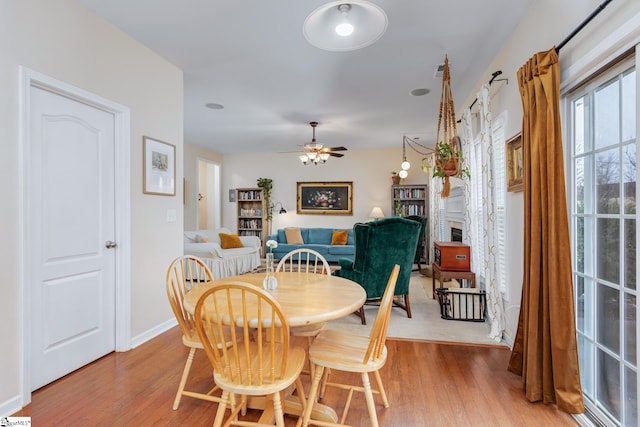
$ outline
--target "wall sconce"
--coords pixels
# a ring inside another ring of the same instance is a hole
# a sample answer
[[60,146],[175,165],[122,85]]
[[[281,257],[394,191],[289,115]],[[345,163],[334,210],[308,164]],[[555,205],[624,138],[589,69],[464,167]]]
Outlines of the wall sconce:
[[273,213],[273,211],[277,205],[280,205],[280,209],[278,213],[281,214],[286,214],[287,212],[285,208],[283,206],[281,202],[275,202],[277,203],[272,203],[269,207],[269,213],[271,217]]

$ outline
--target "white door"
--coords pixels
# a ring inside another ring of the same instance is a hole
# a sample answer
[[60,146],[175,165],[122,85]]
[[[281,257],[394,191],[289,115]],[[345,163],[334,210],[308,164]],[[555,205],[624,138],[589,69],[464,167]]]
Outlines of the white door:
[[115,227],[114,158],[114,115],[72,99],[33,86],[30,99],[30,141],[27,177],[28,219],[27,244],[30,280],[31,336],[30,344],[31,391],[36,389],[114,350],[115,345],[115,248],[106,242],[114,240]]

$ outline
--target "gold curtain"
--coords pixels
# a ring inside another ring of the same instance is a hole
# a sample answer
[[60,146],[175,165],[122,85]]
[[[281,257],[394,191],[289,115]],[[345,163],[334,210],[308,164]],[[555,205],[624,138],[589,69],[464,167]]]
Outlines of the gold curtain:
[[534,402],[556,403],[559,409],[569,413],[583,413],[584,405],[580,381],[574,311],[570,243],[566,197],[560,110],[560,70],[557,53],[554,49],[538,53],[519,69],[517,74],[523,107],[523,122],[522,131],[524,170],[524,271],[521,306],[517,331],[508,370],[521,376],[527,400]]

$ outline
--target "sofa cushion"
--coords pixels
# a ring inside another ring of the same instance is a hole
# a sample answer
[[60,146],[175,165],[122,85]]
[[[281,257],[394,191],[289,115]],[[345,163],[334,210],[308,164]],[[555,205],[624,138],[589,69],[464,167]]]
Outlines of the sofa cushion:
[[319,244],[330,245],[333,231],[333,229],[325,228],[308,228],[309,238],[306,242],[309,243]]
[[304,244],[304,240],[303,240],[300,228],[296,228],[290,227],[292,228],[285,228],[286,242],[286,243],[291,244]]
[[237,234],[233,234],[219,233],[221,244],[222,249],[227,249],[242,248],[243,246],[242,242]]
[[343,231],[334,230],[332,233],[331,245],[346,245],[348,237],[348,230],[341,230]]

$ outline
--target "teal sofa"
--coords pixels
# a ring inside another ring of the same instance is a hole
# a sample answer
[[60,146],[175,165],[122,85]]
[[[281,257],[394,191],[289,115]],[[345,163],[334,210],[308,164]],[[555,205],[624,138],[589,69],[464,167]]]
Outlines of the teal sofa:
[[277,248],[273,249],[274,259],[280,259],[289,252],[296,249],[303,248],[313,249],[319,253],[329,262],[338,262],[340,258],[354,259],[355,255],[355,245],[353,229],[348,230],[347,245],[331,245],[333,231],[343,231],[346,229],[320,228],[304,228],[300,227],[301,234],[304,244],[293,244],[287,243],[286,235],[284,229],[278,229],[276,233],[267,237],[267,240],[275,240],[278,244]]

